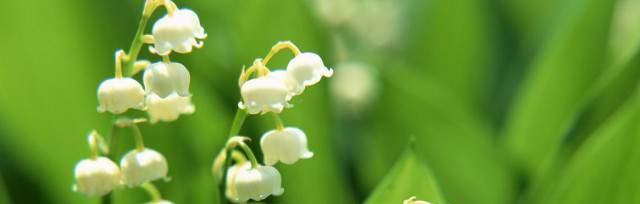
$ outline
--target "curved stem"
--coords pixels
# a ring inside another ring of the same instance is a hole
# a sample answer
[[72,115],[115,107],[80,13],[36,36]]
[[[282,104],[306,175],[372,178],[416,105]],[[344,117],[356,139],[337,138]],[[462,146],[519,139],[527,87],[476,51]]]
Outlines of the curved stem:
[[266,66],[273,56],[279,52],[283,49],[288,49],[296,56],[300,54],[301,54],[301,52],[299,48],[294,44],[290,41],[280,41],[273,46],[270,51],[267,55],[262,61],[262,63]]
[[247,144],[241,141],[239,145],[249,159],[251,163],[252,168],[256,168],[259,166],[256,158],[253,152]]
[[277,113],[272,113],[273,119],[275,123],[276,127],[277,130],[280,131],[284,130],[284,124],[281,119]]
[[149,182],[148,182],[141,185],[142,188],[147,191],[147,192],[151,198],[151,201],[155,201],[155,202],[163,200],[160,192],[157,188],[156,186]]
[[137,124],[136,123],[132,123],[131,126],[132,130],[133,128],[134,134],[136,145],[136,150],[138,151],[142,151],[145,149],[144,144],[143,137],[141,132]]
[[144,44],[143,33],[150,18],[153,13],[158,6],[155,0],[146,0],[142,16],[139,22],[139,24],[133,39],[130,47],[128,51],[128,57],[124,64],[124,69],[127,76],[131,76],[134,70],[134,66],[138,56],[141,49]]

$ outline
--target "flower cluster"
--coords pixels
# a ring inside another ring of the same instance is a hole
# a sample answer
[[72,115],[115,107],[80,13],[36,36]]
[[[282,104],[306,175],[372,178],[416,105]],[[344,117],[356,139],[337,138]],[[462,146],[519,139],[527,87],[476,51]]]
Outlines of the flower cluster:
[[[280,195],[285,191],[281,186],[281,174],[272,166],[280,162],[287,164],[295,164],[299,159],[310,159],[314,155],[308,148],[306,135],[301,129],[293,127],[285,127],[278,114],[286,108],[292,107],[289,103],[294,97],[303,93],[306,88],[318,83],[324,77],[332,77],[333,70],[325,66],[322,60],[316,53],[302,52],[290,41],[278,42],[264,59],[256,59],[251,67],[242,71],[239,82],[242,100],[239,104],[239,119],[236,125],[241,125],[244,114],[262,115],[271,114],[276,122],[276,128],[263,134],[260,140],[260,144],[264,157],[263,165],[258,163],[250,148],[244,143],[248,138],[240,137],[232,130],[231,137],[226,146],[216,159],[213,166],[214,175],[226,178],[221,184],[225,186],[225,193],[228,199],[235,202],[245,202],[249,200],[261,201],[271,195]],[[266,66],[273,55],[285,48],[291,50],[295,56],[289,62],[286,69],[271,70]],[[251,162],[247,162],[245,156],[232,149],[240,146]],[[224,171],[224,166],[231,158],[235,163]]]
[[[132,128],[135,134],[136,149],[130,151],[123,156],[118,166],[109,156],[100,156],[109,154],[109,145],[95,130],[89,136],[89,144],[92,154],[90,158],[81,161],[76,165],[75,172],[76,183],[74,190],[90,196],[103,196],[109,194],[112,190],[121,186],[136,187],[141,187],[147,190],[153,199],[151,203],[172,203],[161,198],[158,191],[150,182],[167,177],[168,165],[164,156],[155,150],[145,147],[138,123],[148,122],[153,124],[159,121],[169,122],[177,120],[181,114],[192,114],[196,110],[191,102],[191,94],[189,90],[190,80],[190,74],[188,70],[183,64],[171,61],[169,56],[172,52],[183,54],[190,53],[194,47],[199,48],[203,46],[202,39],[207,37],[196,13],[192,10],[179,8],[170,0],[146,0],[140,24],[128,53],[122,50],[117,51],[115,55],[115,77],[104,80],[98,87],[97,96],[99,103],[98,112],[109,112],[116,115],[124,114],[130,109],[136,109],[146,111],[149,118],[130,119],[125,116],[121,116],[112,124],[116,128]],[[160,7],[165,7],[168,13],[153,23],[152,34],[144,35],[145,26],[155,10]],[[154,63],[144,60],[137,60],[140,50],[144,44],[151,44],[149,51],[160,56],[162,60]],[[133,77],[144,70],[142,84]],[[113,142],[116,135],[112,134],[109,142]]]

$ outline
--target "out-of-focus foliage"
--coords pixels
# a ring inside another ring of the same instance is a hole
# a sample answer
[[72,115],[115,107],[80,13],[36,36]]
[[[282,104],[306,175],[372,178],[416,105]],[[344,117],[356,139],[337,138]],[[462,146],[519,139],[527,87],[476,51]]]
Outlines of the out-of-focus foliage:
[[[186,56],[172,54],[172,60],[185,64],[191,73],[191,90],[197,111],[174,122],[141,126],[146,145],[163,153],[169,162],[170,182],[156,182],[166,199],[179,203],[216,203],[220,196],[211,171],[213,158],[223,145],[239,98],[237,79],[241,67],[266,54],[275,42],[290,39],[303,50],[318,53],[329,67],[337,68],[342,62],[356,62],[370,69],[374,92],[354,111],[352,101],[331,99],[340,96],[330,91],[356,91],[347,86],[330,88],[333,79],[324,80],[293,101],[294,108],[282,113],[284,124],[304,129],[315,157],[291,165],[277,164],[283,179],[284,194],[265,201],[271,203],[398,203],[412,196],[435,203],[478,204],[640,203],[639,171],[640,101],[637,88],[640,80],[640,0],[551,0],[529,1],[489,0],[344,0],[323,8],[334,21],[323,19],[319,7],[331,0],[175,0],[178,6],[195,9],[208,34],[204,47]],[[0,14],[0,191],[0,203],[97,203],[98,199],[72,192],[74,164],[89,155],[85,136],[94,128],[104,135],[111,135],[112,115],[97,113],[96,87],[101,81],[113,75],[113,52],[128,47],[140,16],[143,0],[90,1],[84,0],[29,1],[4,0]],[[253,138],[252,147],[258,151],[259,136],[274,128],[270,117],[250,117],[240,134]],[[115,203],[143,203],[149,199],[142,189],[120,189],[115,191]],[[115,159],[133,147],[130,130],[121,128],[115,132],[121,141],[115,151]],[[284,52],[275,57],[269,67],[284,68],[291,54]],[[154,61],[161,60],[144,49],[140,57]],[[408,138],[415,138],[416,151],[406,151]],[[153,19],[165,13],[162,9]]]

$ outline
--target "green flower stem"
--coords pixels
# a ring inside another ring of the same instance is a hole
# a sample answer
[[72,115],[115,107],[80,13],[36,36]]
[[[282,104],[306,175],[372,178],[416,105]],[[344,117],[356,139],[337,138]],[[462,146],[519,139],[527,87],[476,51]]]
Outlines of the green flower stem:
[[249,159],[251,163],[252,168],[256,168],[258,167],[258,163],[256,158],[253,152],[247,144],[243,142],[242,141],[239,145],[241,148],[245,153]]
[[153,13],[158,6],[157,0],[146,0],[142,16],[128,52],[127,53],[128,57],[124,61],[124,73],[126,73],[126,76],[130,76],[134,74],[134,66],[140,51],[143,45],[144,45],[143,34],[150,18]]
[[132,123],[131,126],[132,130],[133,128],[134,134],[136,145],[136,150],[138,151],[142,151],[145,149],[144,144],[143,137],[141,132],[137,124],[136,123]]
[[228,137],[238,136],[238,135],[245,120],[247,116],[247,112],[246,111],[242,109],[238,109],[233,120],[233,121]]
[[141,185],[142,188],[147,191],[147,192],[151,198],[151,201],[157,202],[162,200],[162,197],[160,192],[157,188],[156,186],[149,182],[148,182]]
[[[223,175],[220,181],[218,182],[219,186],[219,191],[220,203],[223,204],[229,203],[225,196],[226,188],[225,182],[228,175],[227,174],[226,168],[231,165],[232,158],[230,149],[229,151],[225,146],[225,151],[226,157],[225,161],[222,167]],[[238,135],[245,120],[247,116],[247,112],[242,109],[238,109],[234,117],[228,136],[230,138]]]
[[284,128],[284,122],[283,124],[282,120],[277,113],[272,113],[273,119],[276,126],[276,128],[279,132],[280,131],[284,130],[285,126]]

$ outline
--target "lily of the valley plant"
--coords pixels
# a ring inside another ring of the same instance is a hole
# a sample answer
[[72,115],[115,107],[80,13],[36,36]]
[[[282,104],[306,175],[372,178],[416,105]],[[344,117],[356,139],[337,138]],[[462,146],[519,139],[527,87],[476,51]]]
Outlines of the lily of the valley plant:
[[[192,114],[196,109],[191,102],[190,81],[190,74],[186,66],[180,63],[171,61],[169,56],[173,53],[186,54],[203,46],[202,39],[207,37],[196,13],[192,10],[180,8],[170,0],[146,0],[139,25],[130,48],[127,52],[120,50],[115,52],[115,72],[113,78],[106,79],[98,86],[97,95],[99,104],[97,110],[101,113],[109,113],[117,116],[112,125],[112,130],[116,128],[128,128],[133,130],[136,148],[126,153],[117,165],[110,150],[116,136],[113,130],[107,142],[95,129],[89,134],[88,141],[91,152],[90,157],[79,162],[75,168],[75,191],[91,196],[102,197],[102,203],[111,203],[110,194],[116,188],[142,188],[149,192],[153,204],[168,204],[173,202],[163,199],[159,191],[151,182],[167,178],[169,166],[164,156],[159,152],[145,146],[139,124],[176,121],[182,114]],[[264,59],[256,59],[248,69],[243,69],[239,79],[239,83],[242,99],[238,104],[239,108],[231,128],[228,142],[214,162],[214,177],[219,179],[220,189],[232,202],[260,201],[272,195],[281,195],[284,191],[281,185],[281,175],[273,165],[279,162],[292,165],[301,159],[310,159],[314,154],[307,148],[307,136],[301,129],[293,127],[285,127],[278,114],[290,107],[292,98],[303,93],[306,88],[318,83],[323,77],[330,77],[334,71],[326,67],[320,57],[316,54],[307,52],[303,53],[291,42],[286,41],[277,43]],[[264,133],[260,141],[265,161],[260,164],[246,143],[250,139],[238,135],[247,114],[258,115],[271,115],[276,122],[275,129]],[[285,69],[271,70],[267,66],[271,58],[282,49],[290,49],[295,56],[290,61]],[[144,34],[146,26],[155,10],[162,7],[166,8],[167,14],[156,21],[150,34]],[[145,44],[149,44],[149,52],[160,56],[161,60],[153,63],[146,60],[138,60],[137,57]],[[126,115],[133,109],[145,111],[149,118],[134,118]],[[142,84],[133,78],[142,71]]]
[[[308,52],[302,53],[292,42],[284,41],[273,46],[271,50],[264,59],[258,57],[248,69],[243,69],[239,79],[239,83],[242,100],[238,104],[238,110],[230,131],[230,137],[226,145],[216,158],[213,165],[213,175],[219,179],[222,193],[233,202],[260,201],[272,195],[277,196],[284,193],[284,189],[281,185],[282,176],[277,169],[272,166],[280,162],[291,165],[302,159],[309,159],[314,155],[308,148],[306,134],[301,129],[294,127],[286,127],[280,118],[279,114],[286,109],[293,106],[289,103],[293,97],[302,94],[305,88],[316,84],[324,77],[331,77],[334,71],[326,67],[320,57],[316,54]],[[265,159],[262,164],[258,162],[252,151],[246,143],[251,139],[238,135],[247,114],[260,116],[271,115],[275,123],[275,128],[263,134],[260,140],[260,145]],[[289,49],[294,55],[285,69],[269,69],[267,65],[272,57],[282,49]]]
[[[197,14],[192,10],[180,8],[170,0],[146,0],[140,21],[132,43],[128,51],[118,50],[115,54],[115,70],[114,77],[105,80],[98,86],[97,95],[99,105],[97,110],[101,113],[110,113],[118,117],[112,124],[113,128],[129,128],[133,130],[135,138],[136,148],[131,150],[122,157],[118,165],[114,161],[109,148],[115,140],[116,135],[112,132],[108,142],[94,130],[89,135],[89,146],[91,150],[91,156],[79,162],[75,168],[75,174],[76,184],[73,189],[88,196],[101,196],[103,203],[111,203],[110,192],[118,188],[144,188],[149,194],[152,200],[148,203],[161,204],[168,204],[172,202],[163,199],[158,190],[151,182],[167,178],[169,167],[165,157],[159,152],[145,146],[138,124],[148,122],[152,124],[162,121],[169,122],[177,120],[181,114],[192,114],[196,110],[191,102],[191,94],[189,90],[190,76],[188,69],[182,64],[170,61],[170,53],[188,54],[195,48],[203,47],[202,39],[206,37],[204,29],[200,24]],[[144,44],[150,44],[149,51],[161,57],[160,61],[152,63],[137,58]],[[146,26],[155,10],[163,6],[168,13],[153,23],[152,34],[144,34]],[[131,118],[126,115],[130,109],[145,110],[149,118]],[[133,77],[143,71],[142,84]]]

